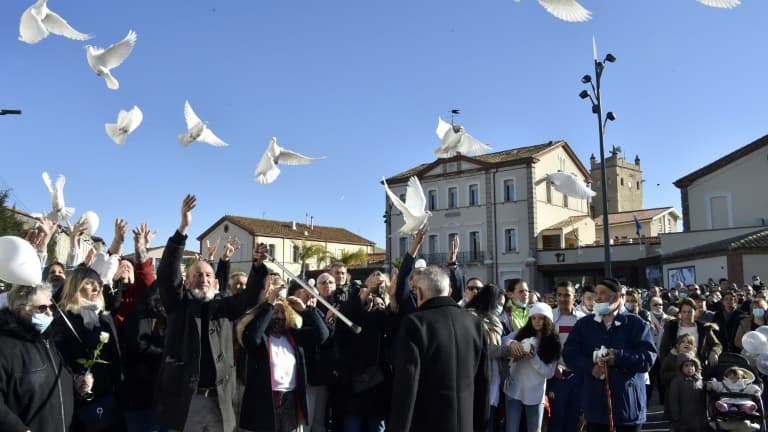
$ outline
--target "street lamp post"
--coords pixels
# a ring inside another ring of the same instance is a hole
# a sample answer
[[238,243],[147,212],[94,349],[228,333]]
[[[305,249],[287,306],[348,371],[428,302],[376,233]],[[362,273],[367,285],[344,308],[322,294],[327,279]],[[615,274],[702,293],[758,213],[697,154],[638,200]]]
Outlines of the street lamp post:
[[589,98],[592,103],[592,112],[597,115],[598,123],[599,143],[600,147],[601,181],[601,187],[604,251],[604,276],[608,278],[612,277],[611,260],[610,237],[608,221],[608,210],[607,193],[606,172],[604,150],[604,140],[605,128],[608,121],[614,121],[616,117],[613,112],[608,112],[603,119],[601,100],[601,78],[605,67],[605,63],[615,63],[616,57],[610,53],[606,55],[603,61],[598,60],[596,47],[594,50],[594,58],[595,76],[594,81],[590,75],[584,75],[581,79],[581,83],[590,85],[592,93],[587,90],[582,90],[579,95],[583,99]]

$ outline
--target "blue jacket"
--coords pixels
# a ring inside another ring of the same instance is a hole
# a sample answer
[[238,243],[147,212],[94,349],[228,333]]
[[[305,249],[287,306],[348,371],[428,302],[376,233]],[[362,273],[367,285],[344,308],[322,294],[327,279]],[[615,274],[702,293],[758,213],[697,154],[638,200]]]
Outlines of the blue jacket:
[[568,366],[583,377],[582,398],[585,418],[588,423],[609,424],[606,394],[605,381],[594,378],[591,372],[593,365],[593,352],[603,346],[614,349],[616,357],[615,365],[608,370],[614,421],[615,425],[634,425],[646,422],[646,394],[644,374],[650,370],[656,358],[656,351],[650,331],[648,323],[638,316],[627,313],[619,313],[609,330],[602,321],[596,323],[594,313],[578,320],[569,335],[564,347],[563,357]]

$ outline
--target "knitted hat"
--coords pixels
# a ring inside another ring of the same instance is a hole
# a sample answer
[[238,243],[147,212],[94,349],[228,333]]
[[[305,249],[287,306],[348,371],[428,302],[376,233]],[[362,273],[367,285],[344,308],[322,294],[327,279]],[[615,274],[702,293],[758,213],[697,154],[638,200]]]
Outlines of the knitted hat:
[[611,278],[607,278],[603,280],[597,285],[602,285],[614,292],[619,292],[619,289],[621,285],[619,281],[615,279]]
[[534,304],[530,306],[529,311],[529,316],[537,315],[542,315],[546,317],[551,321],[553,321],[553,313],[552,309],[549,305],[545,303],[539,302]]

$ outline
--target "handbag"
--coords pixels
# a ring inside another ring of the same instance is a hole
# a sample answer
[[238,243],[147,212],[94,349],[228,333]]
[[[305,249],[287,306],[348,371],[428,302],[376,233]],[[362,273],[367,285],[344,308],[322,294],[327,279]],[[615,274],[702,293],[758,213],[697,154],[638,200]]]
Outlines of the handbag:
[[377,347],[376,362],[373,366],[369,366],[362,370],[361,372],[354,375],[351,380],[351,388],[354,393],[360,393],[374,388],[385,380],[384,372],[379,364],[380,350],[381,339],[379,338],[377,342]]

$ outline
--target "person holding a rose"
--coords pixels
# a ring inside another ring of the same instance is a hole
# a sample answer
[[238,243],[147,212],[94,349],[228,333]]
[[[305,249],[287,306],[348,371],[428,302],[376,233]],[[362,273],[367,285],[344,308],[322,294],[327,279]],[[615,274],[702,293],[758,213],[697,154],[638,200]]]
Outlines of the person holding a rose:
[[69,368],[76,374],[85,376],[93,380],[93,387],[83,397],[75,398],[75,410],[71,428],[72,432],[123,431],[125,426],[118,399],[123,377],[121,354],[112,317],[105,308],[102,290],[103,285],[98,273],[90,267],[82,265],[74,269],[72,273],[67,277],[59,306],[63,314],[55,318],[53,325],[58,333],[57,347]]

